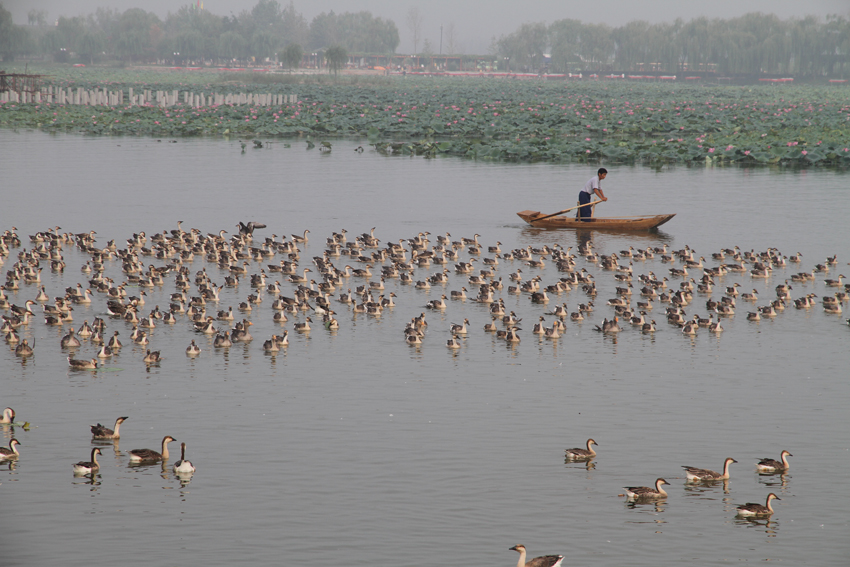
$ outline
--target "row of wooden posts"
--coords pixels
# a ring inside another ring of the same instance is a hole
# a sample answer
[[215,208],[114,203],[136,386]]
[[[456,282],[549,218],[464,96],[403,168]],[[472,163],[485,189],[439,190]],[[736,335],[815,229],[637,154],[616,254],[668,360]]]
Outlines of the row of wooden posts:
[[111,91],[104,89],[65,88],[49,86],[34,92],[7,91],[0,93],[0,103],[22,103],[103,106],[123,106],[127,105],[171,107],[181,103],[185,106],[200,107],[226,105],[274,106],[299,102],[296,94],[233,93],[229,94],[213,93],[208,94],[174,90],[170,91],[154,91],[145,89],[136,94],[131,86],[127,92],[123,90]]

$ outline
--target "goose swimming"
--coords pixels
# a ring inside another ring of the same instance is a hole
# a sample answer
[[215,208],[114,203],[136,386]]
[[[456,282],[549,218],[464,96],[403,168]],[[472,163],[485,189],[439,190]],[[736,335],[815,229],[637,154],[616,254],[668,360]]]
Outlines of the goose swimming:
[[112,351],[116,351],[122,347],[122,344],[118,338],[119,332],[115,330],[113,335],[108,342],[107,345]]
[[303,323],[297,322],[294,326],[294,330],[301,332],[309,332],[311,329],[310,324],[313,320],[308,316]]
[[75,335],[74,337],[75,331],[72,327],[60,340],[60,348],[73,348],[81,346],[81,343]]
[[525,546],[521,544],[518,544],[508,549],[511,550],[517,551],[520,555],[517,565],[517,567],[560,567],[564,557],[561,555],[554,555],[542,556],[534,558],[529,561],[526,561],[527,553]]
[[421,334],[418,332],[413,332],[405,334],[405,341],[410,344],[418,345],[422,343],[421,338]]
[[10,407],[6,407],[3,411],[0,417],[0,424],[13,424],[16,414],[14,410]]
[[724,462],[723,471],[724,472],[720,473],[710,470],[697,468],[686,466],[681,466],[686,472],[687,481],[706,481],[725,480],[729,478],[729,465],[738,462],[732,458],[726,458]]
[[195,466],[189,461],[185,459],[186,443],[181,443],[181,457],[178,461],[173,464],[173,472],[177,474],[187,474],[194,473],[196,470]]
[[75,359],[69,356],[67,359],[70,367],[75,370],[94,369],[98,369],[98,362],[96,358],[93,358],[89,360]]
[[73,471],[75,475],[87,475],[98,471],[100,467],[99,463],[97,461],[97,455],[102,454],[100,447],[94,447],[91,452],[91,460],[88,462],[81,461],[73,465]]
[[790,466],[787,457],[793,456],[788,450],[782,450],[779,462],[773,459],[766,458],[759,461],[756,466],[758,471],[763,473],[778,472],[785,472],[789,470]]
[[168,443],[176,440],[168,434],[162,439],[161,452],[157,452],[147,448],[128,451],[128,455],[131,462],[154,462],[167,460],[169,455],[168,448]]
[[99,440],[108,440],[112,439],[116,440],[120,438],[120,434],[119,430],[122,423],[128,419],[127,415],[116,419],[114,426],[114,429],[110,429],[99,423],[90,426],[92,435],[92,439]]
[[201,353],[201,349],[197,344],[196,346],[195,340],[192,340],[190,345],[186,348],[186,351],[185,351],[188,356],[195,356]]
[[557,339],[561,337],[561,325],[560,321],[556,320],[551,328],[544,328],[544,337],[548,339]]
[[763,505],[756,503],[747,503],[737,507],[737,515],[743,517],[767,517],[773,514],[774,512],[771,504],[773,499],[782,500],[774,493],[770,493],[767,497],[765,505]]
[[16,439],[12,438],[9,443],[9,448],[0,447],[0,461],[5,460],[12,460],[17,459],[20,455],[17,447],[22,444]]
[[543,316],[539,316],[539,322],[534,324],[532,330],[532,334],[545,334],[545,320]]
[[467,325],[469,325],[469,321],[466,317],[462,324],[451,324],[450,331],[454,334],[467,334],[468,332]]
[[586,441],[586,449],[579,448],[565,449],[565,458],[576,460],[583,459],[588,459],[596,456],[596,451],[592,449],[593,444],[598,446],[594,439],[591,438]]
[[626,493],[629,500],[641,500],[662,499],[667,497],[667,492],[663,490],[662,485],[669,484],[664,478],[658,478],[655,483],[655,488],[643,486],[633,487],[625,487]]
[[601,326],[595,326],[595,330],[605,333],[614,333],[622,331],[618,324],[618,317],[614,317],[614,319],[610,321],[605,317]]
[[143,361],[148,364],[153,364],[161,362],[161,356],[160,351],[152,351],[148,349],[144,358],[143,357]]
[[233,343],[227,333],[218,333],[214,339],[213,344],[214,348],[224,348],[231,347]]

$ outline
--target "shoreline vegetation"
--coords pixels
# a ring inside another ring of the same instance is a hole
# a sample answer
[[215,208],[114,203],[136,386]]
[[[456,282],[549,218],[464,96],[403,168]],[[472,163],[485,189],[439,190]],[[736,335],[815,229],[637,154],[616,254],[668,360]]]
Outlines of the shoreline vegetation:
[[[850,89],[845,85],[810,85],[776,84],[737,86],[702,83],[685,84],[620,82],[611,80],[553,81],[478,78],[406,77],[342,73],[336,78],[325,75],[236,72],[179,72],[160,68],[122,69],[60,65],[28,66],[27,73],[42,74],[41,88],[122,91],[122,104],[89,106],[68,104],[7,102],[0,105],[0,128],[82,133],[92,135],[172,137],[193,136],[319,140],[347,137],[368,139],[381,153],[434,157],[441,154],[478,159],[517,161],[576,161],[612,163],[640,163],[655,166],[677,163],[813,166],[843,169],[850,167]],[[182,93],[174,106],[129,104],[129,89]],[[203,100],[221,100],[225,94],[267,95],[259,106],[257,97],[247,96],[255,103],[194,106],[184,94],[203,95]]]

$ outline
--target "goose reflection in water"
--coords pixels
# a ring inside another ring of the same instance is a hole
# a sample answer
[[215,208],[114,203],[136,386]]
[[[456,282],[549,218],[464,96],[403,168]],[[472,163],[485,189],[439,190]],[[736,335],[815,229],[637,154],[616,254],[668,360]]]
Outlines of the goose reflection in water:
[[[635,509],[639,510],[650,511],[650,505],[652,507],[651,511],[657,514],[663,513],[666,509],[666,501],[662,500],[626,500],[626,507],[629,509]],[[666,520],[655,519],[654,523],[666,523]]]
[[783,491],[788,488],[789,480],[792,476],[786,472],[763,473],[759,472],[757,477],[759,483],[767,487],[780,487]]
[[707,497],[704,499],[713,500],[718,487],[722,486],[722,490],[725,495],[730,493],[728,479],[722,480],[689,481],[686,479],[684,487],[685,495],[693,497]]
[[75,474],[73,477],[72,484],[77,485],[88,485],[92,487],[90,490],[95,493],[102,483],[102,477],[100,473],[90,473],[86,474]]
[[571,459],[566,456],[564,463],[567,467],[565,468],[574,468],[576,469],[581,468],[587,471],[596,470],[596,462],[593,457],[582,459]]
[[193,477],[194,472],[173,472],[174,476],[180,483],[181,489],[189,485]]
[[763,528],[768,537],[776,537],[781,523],[778,520],[770,518],[761,518],[734,516],[733,521],[734,525],[741,527],[755,529],[759,530]]

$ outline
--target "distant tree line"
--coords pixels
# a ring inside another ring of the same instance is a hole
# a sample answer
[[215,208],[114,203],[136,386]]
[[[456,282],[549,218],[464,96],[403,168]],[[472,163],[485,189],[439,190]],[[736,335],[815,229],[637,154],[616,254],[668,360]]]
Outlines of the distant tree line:
[[513,33],[494,39],[492,51],[503,64],[514,70],[537,71],[547,66],[552,72],[633,72],[652,71],[664,73],[711,71],[724,75],[749,74],[776,74],[814,77],[850,74],[850,20],[841,16],[828,16],[824,22],[813,16],[783,20],[773,15],[750,13],[738,18],[722,19],[697,18],[686,22],[678,18],[675,22],[654,24],[637,20],[615,28],[602,24],[588,24],[572,19],[559,20],[548,26],[542,23],[523,24]]
[[157,60],[237,60],[273,58],[287,46],[294,45],[306,51],[322,51],[333,46],[360,53],[394,53],[399,43],[398,29],[393,21],[375,17],[370,12],[344,13],[321,13],[309,23],[291,2],[284,8],[275,0],[258,0],[254,7],[237,15],[219,16],[193,5],[185,5],[162,20],[157,15],[139,8],[128,9],[122,13],[108,8],[99,8],[89,16],[60,17],[54,25],[45,25],[46,15],[43,11],[31,10],[27,26],[14,25],[10,12],[0,4],[0,56],[5,62],[20,56],[50,56],[61,60],[73,53],[84,59],[118,59],[130,62]]

